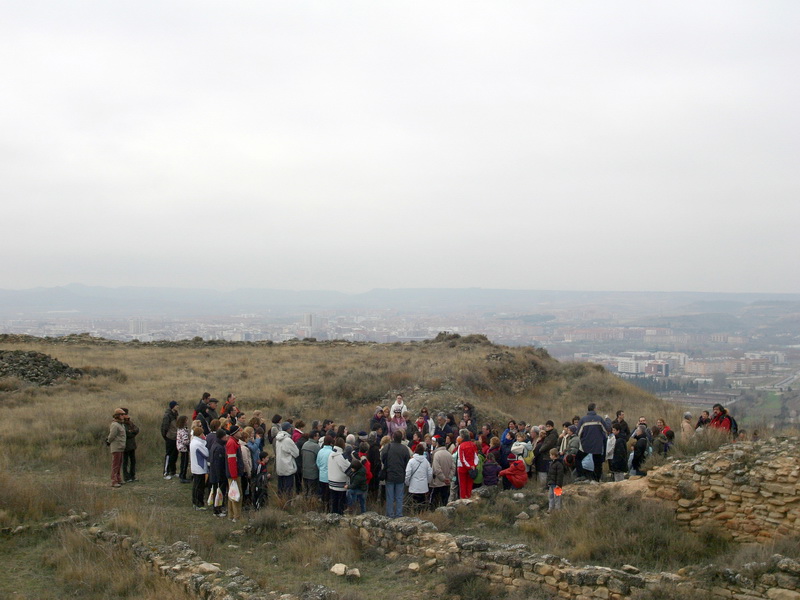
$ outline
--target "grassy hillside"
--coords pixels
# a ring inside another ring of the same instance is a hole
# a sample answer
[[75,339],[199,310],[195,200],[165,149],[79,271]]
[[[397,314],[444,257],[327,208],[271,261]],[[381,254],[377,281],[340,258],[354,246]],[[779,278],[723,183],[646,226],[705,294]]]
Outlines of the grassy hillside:
[[[482,336],[457,337],[441,336],[434,342],[392,345],[300,342],[275,345],[191,343],[155,345],[109,343],[80,336],[61,341],[6,337],[0,340],[0,350],[24,350],[41,352],[83,372],[83,376],[48,386],[36,386],[17,376],[0,380],[0,527],[13,527],[62,516],[70,509],[87,512],[94,518],[110,520],[120,529],[167,541],[188,540],[202,553],[213,554],[218,562],[237,565],[243,558],[216,541],[232,527],[227,523],[190,510],[189,487],[160,479],[163,449],[158,429],[167,402],[178,400],[181,413],[189,415],[204,390],[221,399],[233,391],[246,414],[259,408],[268,419],[273,412],[306,420],[330,418],[354,431],[365,429],[377,403],[387,404],[396,392],[403,392],[410,409],[452,410],[466,400],[475,406],[481,423],[489,421],[502,426],[511,417],[539,424],[549,419],[559,422],[584,413],[588,402],[597,401],[600,414],[625,409],[630,420],[643,413],[653,423],[658,416],[678,424],[677,410],[595,366],[583,364],[559,364],[542,349],[501,347],[491,344]],[[141,482],[112,491],[109,486],[109,455],[104,443],[113,408],[126,405],[141,428],[138,455]],[[9,555],[11,565],[23,569],[35,557],[65,545],[64,538],[34,536],[23,541],[18,538],[0,539],[0,550]],[[125,597],[102,581],[76,595],[74,581],[55,556],[47,565],[56,582],[47,591],[53,598],[68,590],[80,598]],[[18,581],[0,585],[0,597],[21,585]],[[29,597],[51,597],[33,591]]]
[[[626,409],[629,420],[640,413],[648,416],[651,422],[662,416],[677,424],[679,411],[594,365],[556,362],[543,349],[502,347],[491,344],[482,336],[455,338],[444,336],[441,341],[409,344],[367,344],[302,342],[262,346],[197,344],[162,347],[145,344],[59,343],[29,340],[25,343],[0,343],[0,350],[32,350],[45,353],[72,367],[83,369],[85,376],[42,388],[17,379],[0,379],[0,406],[3,412],[0,436],[4,441],[2,455],[9,459],[22,455],[26,464],[37,458],[57,461],[66,452],[86,447],[93,453],[107,430],[111,410],[126,405],[143,428],[141,442],[147,450],[152,439],[159,443],[157,428],[168,401],[180,401],[182,414],[190,413],[204,390],[221,399],[233,391],[246,414],[258,408],[268,417],[274,412],[307,420],[330,418],[354,431],[365,428],[376,405],[389,403],[397,392],[404,393],[407,404],[415,413],[425,404],[433,411],[451,411],[465,401],[475,404],[481,423],[490,421],[499,425],[511,417],[538,424],[550,418],[558,423],[575,415],[583,415],[589,401],[598,403],[598,412],[611,414],[618,409]],[[16,425],[30,421],[32,429],[21,431]]]

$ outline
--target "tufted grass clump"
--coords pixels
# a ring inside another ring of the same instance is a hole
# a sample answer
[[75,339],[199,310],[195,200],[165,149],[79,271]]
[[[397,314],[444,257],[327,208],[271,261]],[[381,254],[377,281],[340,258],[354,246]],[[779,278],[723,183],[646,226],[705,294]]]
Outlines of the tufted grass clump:
[[633,564],[643,569],[664,570],[675,569],[688,564],[707,562],[729,550],[730,543],[722,533],[710,528],[694,532],[680,525],[674,518],[674,510],[666,504],[655,500],[623,495],[612,490],[603,490],[593,499],[551,514],[545,527],[532,525],[524,527],[531,547],[564,556],[573,561],[592,563],[618,568],[626,564]]
[[445,572],[445,586],[448,597],[457,596],[464,600],[484,600],[487,598],[502,598],[506,595],[502,588],[498,589],[498,586],[492,586],[489,580],[484,576],[477,572],[464,567],[456,567]]

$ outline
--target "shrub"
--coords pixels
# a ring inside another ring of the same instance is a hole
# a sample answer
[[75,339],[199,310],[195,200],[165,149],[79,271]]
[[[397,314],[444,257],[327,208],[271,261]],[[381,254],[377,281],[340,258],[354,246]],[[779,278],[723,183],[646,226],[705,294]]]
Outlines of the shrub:
[[251,513],[250,525],[255,533],[260,534],[272,534],[281,529],[281,525],[284,521],[286,517],[284,512],[268,505],[261,510]]
[[628,563],[643,567],[662,570],[708,560],[727,551],[728,543],[725,537],[715,530],[707,529],[695,533],[678,524],[672,508],[658,501],[623,495],[617,491],[604,489],[592,500],[579,506],[566,508],[551,514],[547,528],[529,533],[529,544],[577,561],[594,562],[617,568]]
[[404,388],[411,385],[413,381],[413,377],[410,373],[406,372],[394,372],[388,374],[387,378],[389,385],[392,389],[399,389]]
[[5,377],[0,379],[0,392],[11,392],[19,390],[23,385],[23,381],[16,377]]
[[80,367],[84,374],[94,378],[104,377],[112,380],[118,383],[128,383],[128,375],[123,371],[117,368],[109,368],[90,366]]
[[492,587],[488,579],[477,572],[464,567],[456,567],[445,572],[445,582],[446,592],[451,596],[457,595],[463,600],[484,600],[487,598],[501,598],[505,596],[505,592]]
[[442,389],[443,383],[443,378],[435,377],[423,382],[422,387],[430,391],[438,391]]

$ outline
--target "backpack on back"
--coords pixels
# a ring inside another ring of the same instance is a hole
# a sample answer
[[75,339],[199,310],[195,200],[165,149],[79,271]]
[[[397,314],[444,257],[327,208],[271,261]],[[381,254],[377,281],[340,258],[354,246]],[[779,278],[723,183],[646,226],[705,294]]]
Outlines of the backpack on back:
[[532,450],[528,450],[526,449],[524,453],[522,458],[524,462],[527,466],[531,466],[533,464],[534,458],[534,453]]

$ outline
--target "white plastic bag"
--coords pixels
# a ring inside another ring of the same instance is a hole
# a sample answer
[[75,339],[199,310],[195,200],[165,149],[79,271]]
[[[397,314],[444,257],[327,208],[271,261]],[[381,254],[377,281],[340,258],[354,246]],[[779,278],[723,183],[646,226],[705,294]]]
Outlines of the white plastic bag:
[[214,501],[214,507],[219,507],[223,506],[224,502],[224,496],[221,490],[218,486],[217,488],[216,495]]
[[228,496],[232,501],[237,502],[241,500],[241,494],[236,480],[233,480],[231,484],[228,492]]
[[214,506],[215,502],[215,497],[214,490],[212,489],[209,494],[206,504],[208,505],[206,506]]

